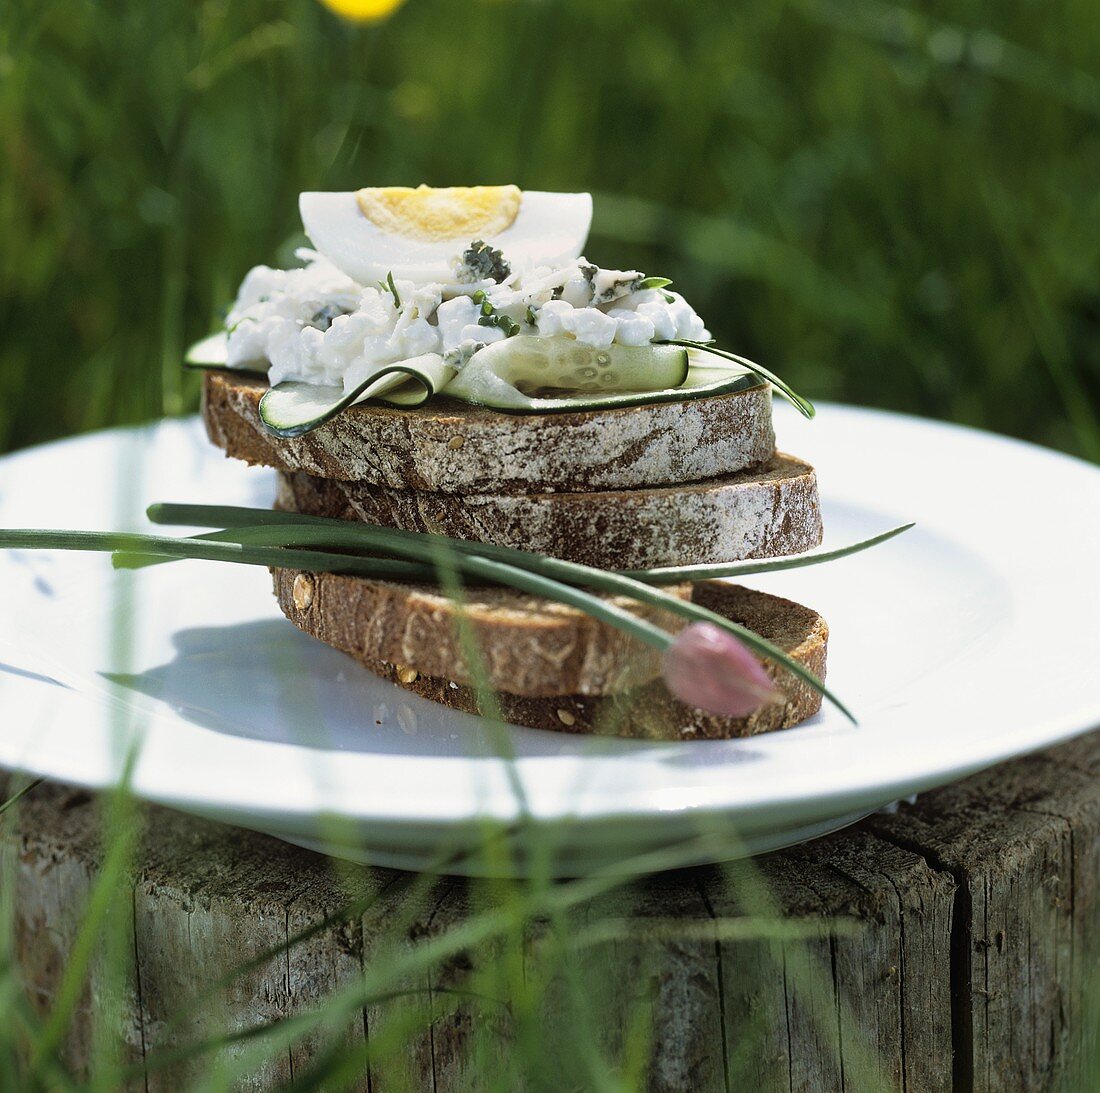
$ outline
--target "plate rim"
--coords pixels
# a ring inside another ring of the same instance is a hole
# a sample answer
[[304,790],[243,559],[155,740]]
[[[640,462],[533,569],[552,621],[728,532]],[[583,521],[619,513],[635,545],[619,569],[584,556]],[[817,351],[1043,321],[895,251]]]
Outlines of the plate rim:
[[[917,754],[905,777],[869,780],[865,776],[823,787],[817,793],[793,792],[787,795],[773,786],[766,798],[745,801],[685,800],[659,807],[641,802],[625,809],[618,801],[601,808],[586,798],[582,816],[559,811],[556,816],[534,816],[541,822],[565,819],[578,824],[593,825],[673,815],[685,819],[715,814],[730,816],[788,808],[797,804],[815,810],[846,806],[854,800],[881,799],[880,804],[907,794],[916,783],[927,789],[1018,756],[1100,729],[1100,692],[1095,701],[1009,733],[992,749],[987,738],[959,745],[945,761],[938,750]],[[950,422],[935,421],[914,415],[822,402],[821,409],[853,414],[882,424],[901,423],[907,428],[941,430],[994,445],[1008,445],[1030,458],[1061,462],[1088,476],[1100,499],[1100,469],[1083,459],[1029,442]],[[206,806],[239,816],[255,814],[258,808],[269,809],[247,793],[234,800],[223,792],[210,797],[197,792],[171,792],[139,764],[133,788],[140,796],[176,807]],[[448,812],[426,815],[421,804],[404,815],[391,799],[381,808],[373,795],[359,800],[355,809],[343,798],[339,815],[356,822],[435,825],[473,820],[475,814]],[[0,468],[31,460],[42,453],[87,443],[120,441],[129,436],[154,433],[166,426],[166,422],[104,430],[21,449],[0,458]],[[302,799],[282,802],[278,814],[295,820],[317,816],[316,804]],[[510,822],[522,814],[514,809],[501,810],[493,803],[476,817]],[[303,750],[303,745],[236,738],[237,746]],[[111,780],[80,781],[69,772],[63,780],[104,789]],[[46,777],[56,776],[39,764],[18,763],[18,767]],[[196,418],[166,420],[194,429]],[[410,756],[378,756],[385,761],[408,763]],[[681,795],[699,796],[700,789],[687,787],[676,790]],[[702,747],[722,741],[691,741],[683,746]],[[81,701],[96,702],[99,698],[81,693]],[[161,721],[169,717],[168,713],[146,715]],[[38,688],[48,684],[22,681]]]

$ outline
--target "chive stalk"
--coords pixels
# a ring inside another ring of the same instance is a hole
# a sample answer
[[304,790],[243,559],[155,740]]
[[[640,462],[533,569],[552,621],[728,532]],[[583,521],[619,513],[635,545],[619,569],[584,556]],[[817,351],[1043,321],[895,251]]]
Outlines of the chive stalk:
[[[429,563],[411,568],[406,560],[366,557],[304,549],[287,549],[280,542],[287,538],[324,545],[341,545],[317,535],[287,534],[291,529],[271,528],[240,528],[237,541],[153,536],[137,534],[21,529],[0,531],[0,548],[53,549],[112,553],[118,568],[139,568],[147,564],[149,557],[218,561],[277,568],[332,572],[383,579],[431,578],[435,573],[430,543],[421,550],[404,549],[411,559]],[[459,557],[459,568],[491,581],[571,606],[656,648],[664,650],[673,638],[663,629],[589,593],[538,574],[486,558]]]
[[623,574],[648,583],[657,585],[753,575],[806,567],[843,558],[883,543],[914,527],[914,523],[910,522],[863,540],[833,550],[812,552],[790,557],[673,567],[659,567],[643,570],[623,570]]
[[[755,575],[806,567],[840,559],[863,551],[892,539],[916,526],[911,521],[866,539],[827,551],[816,551],[788,557],[633,570],[595,571],[616,573],[651,585],[690,583],[706,580]],[[148,516],[154,523],[170,526],[205,526],[229,529],[197,537],[203,539],[232,539],[230,532],[234,528],[300,524],[339,529],[357,525],[348,521],[279,510],[229,506],[214,506],[160,503],[149,507]],[[459,551],[473,551],[515,562],[520,555],[524,563],[545,557],[528,551],[442,536],[432,536]],[[390,532],[417,535],[400,529],[385,529]]]
[[165,561],[191,559],[348,574],[376,579],[434,580],[440,546],[452,550],[456,568],[465,574],[570,605],[658,649],[667,648],[673,637],[665,630],[581,589],[591,588],[655,606],[695,622],[709,622],[732,633],[759,654],[773,660],[820,692],[854,722],[851,712],[814,675],[760,635],[697,604],[683,601],[652,586],[805,566],[843,557],[890,539],[913,525],[908,524],[837,550],[791,558],[622,572],[608,571],[501,546],[282,511],[229,506],[159,504],[150,507],[149,518],[159,524],[216,527],[220,529],[197,537],[175,538],[132,533],[31,530],[0,531],[0,548],[58,549],[111,552],[118,568],[136,568]]
[[813,418],[817,412],[814,405],[808,400],[799,395],[784,381],[763,366],[730,351],[720,349],[709,343],[682,339],[670,339],[654,344],[668,344],[681,346],[714,355],[740,365],[771,384],[808,419]]
[[390,558],[372,558],[320,551],[251,547],[234,540],[203,538],[175,538],[132,533],[70,531],[47,529],[2,529],[0,533],[0,549],[36,549],[112,553],[118,568],[139,568],[150,563],[150,559],[214,561],[282,568],[296,568],[345,573],[376,579],[416,580],[433,579],[434,571],[431,567],[412,565],[406,561]]
[[[298,514],[264,512],[263,527],[247,526],[257,510],[227,511],[227,507],[161,505],[151,506],[148,516],[155,523],[208,526],[225,525],[227,516],[236,521],[243,541],[268,545],[314,545],[388,551],[419,560],[431,560],[430,540],[445,542],[454,549],[458,568],[527,591],[535,591],[530,578],[548,579],[552,585],[567,589],[566,581],[651,604],[695,622],[709,622],[735,635],[754,651],[774,661],[820,692],[855,724],[855,717],[818,677],[773,644],[751,630],[695,603],[687,602],[633,578],[587,566],[504,547],[344,521],[310,517],[295,518]],[[580,592],[581,601],[563,600],[600,619],[595,606],[607,610],[606,602]],[[669,642],[668,634],[654,627],[665,639],[658,646],[664,648]],[[535,592],[556,599],[549,591]],[[495,577],[493,566],[502,567]],[[517,575],[527,584],[517,582]]]

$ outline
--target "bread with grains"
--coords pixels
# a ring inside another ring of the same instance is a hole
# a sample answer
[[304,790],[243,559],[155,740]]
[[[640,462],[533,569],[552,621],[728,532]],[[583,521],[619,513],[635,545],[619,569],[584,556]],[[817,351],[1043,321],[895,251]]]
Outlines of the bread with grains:
[[788,555],[808,550],[821,543],[822,525],[816,475],[807,463],[779,453],[758,468],[681,486],[577,493],[449,495],[319,478],[302,472],[279,474],[277,506],[286,511],[436,534],[524,550],[607,569],[631,569],[704,564]]
[[734,473],[769,459],[774,451],[770,389],[764,385],[725,395],[623,408],[548,414],[508,414],[441,397],[413,410],[370,404],[356,405],[304,436],[286,439],[268,434],[259,417],[259,401],[268,388],[266,378],[214,369],[204,375],[203,416],[210,439],[232,457],[286,471],[302,471],[323,478],[442,493],[533,492],[621,489],[688,482]]
[[[474,681],[479,670],[490,686],[528,695],[564,693],[601,694],[629,687],[660,674],[659,656],[652,647],[572,607],[507,588],[474,586],[465,588],[461,607],[437,586],[292,570],[273,570],[274,590],[281,609],[300,629],[345,652],[403,666],[466,683]],[[674,633],[687,624],[681,617],[622,596],[604,597],[612,604]],[[457,624],[462,619],[479,663],[469,666],[467,637]],[[689,584],[666,589],[680,600],[690,597]]]
[[[597,637],[592,627],[605,627],[576,611],[504,589],[482,590],[473,599],[472,631],[483,652],[483,662],[501,714],[509,723],[554,731],[673,740],[715,739],[748,736],[796,725],[820,710],[821,694],[786,669],[765,660],[765,668],[776,682],[782,699],[743,718],[721,717],[687,706],[671,696],[658,675],[659,660],[650,649],[628,639],[615,641],[615,631]],[[400,628],[392,615],[376,620],[374,594],[359,599],[354,586],[376,584],[359,578],[281,570],[274,572],[276,593],[284,613],[302,630],[344,652],[373,673],[423,697],[467,712],[478,713],[478,699],[452,635],[441,649],[437,643],[447,630],[454,634],[455,611],[438,592],[409,588],[410,602],[396,609],[400,619],[424,612],[424,624]],[[757,632],[821,679],[825,678],[829,626],[817,612],[787,599],[721,581],[708,581],[677,589],[677,593]],[[610,680],[614,687],[596,686]],[[685,625],[678,617],[672,627]]]

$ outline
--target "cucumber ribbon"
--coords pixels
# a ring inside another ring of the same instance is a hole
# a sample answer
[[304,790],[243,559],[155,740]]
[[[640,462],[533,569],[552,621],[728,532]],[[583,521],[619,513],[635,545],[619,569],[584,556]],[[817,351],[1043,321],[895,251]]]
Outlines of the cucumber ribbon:
[[[308,433],[357,403],[372,401],[407,409],[419,406],[439,394],[507,413],[547,413],[580,412],[703,398],[771,384],[809,418],[814,408],[770,372],[748,360],[704,343],[672,341],[636,347],[613,345],[603,350],[567,339],[524,335],[497,341],[475,352],[461,370],[451,367],[440,354],[430,353],[379,367],[352,389],[287,380],[272,387],[260,401],[260,416],[265,428],[275,436],[288,439]],[[219,332],[193,345],[184,359],[188,368],[228,368],[227,335]]]
[[326,422],[356,403],[374,399],[404,408],[412,408],[421,405],[446,387],[455,374],[455,369],[446,364],[439,354],[430,353],[379,368],[349,392],[341,386],[318,385],[295,381],[284,381],[271,388],[260,400],[259,415],[266,429],[277,437],[290,438],[302,435]]

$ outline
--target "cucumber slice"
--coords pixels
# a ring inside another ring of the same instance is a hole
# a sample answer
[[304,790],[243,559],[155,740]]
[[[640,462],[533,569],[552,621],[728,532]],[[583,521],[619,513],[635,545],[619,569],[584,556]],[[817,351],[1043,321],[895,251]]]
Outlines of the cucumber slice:
[[681,386],[689,374],[688,351],[670,346],[631,347],[615,345],[602,350],[564,337],[519,336],[496,342],[478,351],[444,392],[448,395],[495,409],[522,411],[577,409],[609,404],[607,399],[619,399]]
[[270,389],[260,401],[259,415],[266,430],[279,438],[292,438],[308,433],[354,404],[369,400],[380,400],[406,409],[421,405],[444,387],[455,374],[439,354],[425,354],[380,369],[352,391],[345,393],[341,386],[325,386],[287,380]]
[[662,389],[679,385],[687,378],[688,354],[678,347],[649,345],[638,347],[613,345],[603,350],[565,337],[519,336],[492,343],[474,354],[456,381],[461,389],[475,388],[483,376],[492,374],[531,396],[545,389],[569,390],[587,394],[602,394]]
[[228,359],[228,338],[226,332],[218,332],[207,337],[192,345],[186,352],[184,362],[187,367],[202,368],[226,368]]
[[727,371],[710,368],[696,369],[690,367],[687,379],[681,386],[652,392],[635,392],[583,397],[579,395],[556,398],[530,398],[501,381],[499,387],[476,401],[459,392],[455,394],[450,387],[443,390],[442,394],[504,413],[560,413],[622,408],[634,406],[683,401],[726,394],[763,386],[763,382],[751,373]]
[[744,368],[715,368],[699,362],[691,351],[663,345],[635,347],[617,346],[602,351],[570,339],[517,336],[479,350],[442,394],[507,413],[576,412],[682,400],[722,394],[757,386],[762,382]]
[[228,366],[228,356],[227,333],[220,332],[209,336],[192,345],[186,352],[183,365],[188,369],[201,370],[224,369],[249,375],[266,376],[266,368],[263,361],[256,362],[256,367]]

